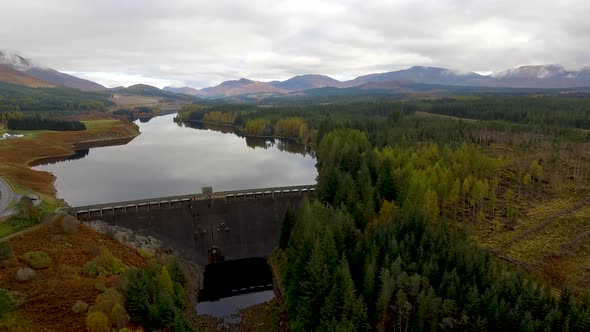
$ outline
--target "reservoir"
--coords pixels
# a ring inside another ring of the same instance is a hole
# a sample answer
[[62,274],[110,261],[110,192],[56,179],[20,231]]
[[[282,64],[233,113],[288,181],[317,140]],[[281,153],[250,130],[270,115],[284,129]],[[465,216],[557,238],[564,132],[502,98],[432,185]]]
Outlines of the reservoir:
[[247,138],[236,135],[232,128],[200,124],[179,124],[174,122],[175,114],[153,117],[149,122],[135,121],[142,133],[126,145],[96,148],[79,151],[72,157],[60,162],[37,166],[32,169],[54,173],[56,180],[57,197],[64,199],[70,206],[77,206],[156,197],[200,193],[203,186],[212,186],[215,191],[314,184],[317,176],[315,154],[308,148],[293,141],[261,138]]

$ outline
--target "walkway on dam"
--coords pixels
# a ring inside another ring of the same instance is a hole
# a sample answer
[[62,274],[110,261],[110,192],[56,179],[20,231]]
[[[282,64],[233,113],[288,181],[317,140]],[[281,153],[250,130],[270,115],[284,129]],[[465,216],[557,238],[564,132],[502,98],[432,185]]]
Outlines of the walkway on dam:
[[275,187],[263,188],[223,191],[210,193],[193,194],[173,196],[134,200],[82,206],[69,208],[67,211],[75,215],[92,212],[100,211],[106,209],[110,209],[132,207],[147,206],[155,204],[170,204],[196,200],[223,199],[254,196],[253,197],[263,196],[266,197],[271,196],[305,192],[311,192],[316,190],[316,185],[300,185],[296,186]]

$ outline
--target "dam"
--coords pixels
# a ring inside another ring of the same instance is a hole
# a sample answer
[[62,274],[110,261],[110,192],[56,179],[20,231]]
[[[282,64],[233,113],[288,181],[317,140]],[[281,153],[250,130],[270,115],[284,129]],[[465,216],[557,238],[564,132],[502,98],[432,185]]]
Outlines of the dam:
[[316,190],[315,185],[296,186],[250,189],[156,198],[68,208],[67,212],[75,216],[82,221],[100,220],[109,224],[128,228],[142,235],[153,236],[182,257],[204,266],[209,263],[209,251],[216,246],[222,251],[226,261],[258,257],[262,258],[267,257],[278,244],[279,236],[284,217],[288,209],[296,209],[307,199],[314,199]]

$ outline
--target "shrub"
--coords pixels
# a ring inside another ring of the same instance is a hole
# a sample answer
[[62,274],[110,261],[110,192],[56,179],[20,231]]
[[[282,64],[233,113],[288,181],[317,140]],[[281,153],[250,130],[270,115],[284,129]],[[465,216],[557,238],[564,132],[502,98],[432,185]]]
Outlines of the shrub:
[[184,289],[182,285],[178,282],[174,282],[174,293],[175,295],[174,300],[175,304],[179,309],[184,310],[186,307],[186,302]]
[[7,289],[0,288],[0,317],[7,313],[12,311],[19,307],[24,301],[24,295],[18,292],[5,290]]
[[117,274],[125,271],[126,267],[121,260],[113,256],[111,252],[105,247],[100,248],[100,254],[92,260],[85,264],[82,270],[83,274],[93,277],[102,276],[106,276],[112,274]]
[[62,230],[67,234],[70,235],[74,234],[77,232],[80,222],[76,219],[69,215],[67,215],[62,218],[61,223]]
[[95,286],[96,290],[100,293],[103,293],[108,289],[104,283],[100,282],[98,283],[96,283]]
[[23,257],[25,260],[32,268],[37,269],[43,269],[49,267],[51,263],[51,260],[47,253],[46,253],[42,251],[32,251],[24,254]]
[[33,270],[29,268],[25,267],[26,268],[20,268],[17,272],[16,277],[18,281],[23,282],[29,281],[35,279],[36,277],[36,272]]
[[143,248],[139,248],[138,247],[137,252],[142,258],[146,259],[150,259],[154,257],[154,253],[149,250]]
[[72,307],[72,311],[75,313],[83,313],[87,311],[89,305],[85,302],[78,300]]
[[159,277],[159,286],[163,289],[169,293],[167,294],[173,295],[174,293],[174,286],[170,277],[168,270],[166,266],[163,266]]
[[173,282],[177,282],[181,284],[183,287],[186,283],[186,278],[185,273],[180,264],[177,258],[173,258],[169,261],[168,265],[168,269],[170,276],[173,281]]
[[110,319],[114,325],[118,328],[121,328],[125,326],[128,322],[130,317],[129,316],[122,305],[120,304],[116,304],[112,309],[110,315],[109,314]]
[[121,328],[125,326],[129,320],[129,316],[124,308],[123,298],[121,294],[114,289],[110,288],[103,293],[97,296],[96,303],[90,307],[89,311],[90,313],[97,312],[103,313],[107,316],[109,323],[109,328],[113,323],[117,328]]
[[0,261],[7,259],[11,257],[12,257],[12,250],[8,243],[4,242],[0,242]]
[[86,319],[86,325],[88,330],[92,332],[110,332],[110,328],[111,324],[106,314],[102,312],[97,311],[89,314]]

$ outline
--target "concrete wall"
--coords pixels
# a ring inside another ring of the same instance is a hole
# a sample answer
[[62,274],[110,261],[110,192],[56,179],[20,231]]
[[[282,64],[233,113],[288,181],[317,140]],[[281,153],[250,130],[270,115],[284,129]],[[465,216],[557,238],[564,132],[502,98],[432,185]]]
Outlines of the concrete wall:
[[308,193],[295,193],[291,195],[259,196],[252,195],[206,200],[194,200],[189,203],[170,205],[164,204],[135,208],[103,210],[102,217],[99,212],[78,215],[81,220],[99,220],[134,230],[143,235],[150,235],[160,240],[167,246],[173,249],[184,258],[203,265],[208,264],[208,250],[214,245],[220,247],[227,260],[268,256],[277,245],[283,219],[288,208],[298,208]]

